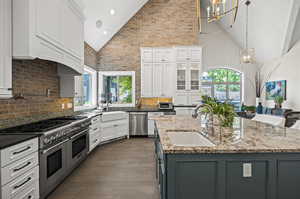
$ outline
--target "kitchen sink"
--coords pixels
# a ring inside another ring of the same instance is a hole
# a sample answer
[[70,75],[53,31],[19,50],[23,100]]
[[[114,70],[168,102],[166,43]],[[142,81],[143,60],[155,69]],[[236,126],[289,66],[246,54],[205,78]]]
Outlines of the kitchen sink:
[[215,145],[208,139],[202,135],[198,132],[177,131],[176,131],[168,131],[168,135],[172,144],[176,146],[189,147],[214,147]]

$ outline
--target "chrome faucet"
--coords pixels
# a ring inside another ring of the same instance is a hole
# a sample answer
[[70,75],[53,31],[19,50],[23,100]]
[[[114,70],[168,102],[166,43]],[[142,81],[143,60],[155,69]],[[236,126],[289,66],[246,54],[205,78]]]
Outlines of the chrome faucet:
[[198,117],[199,113],[198,113],[200,108],[204,107],[203,106],[203,104],[198,104],[200,105],[196,105],[198,106],[193,110],[192,117],[196,119]]

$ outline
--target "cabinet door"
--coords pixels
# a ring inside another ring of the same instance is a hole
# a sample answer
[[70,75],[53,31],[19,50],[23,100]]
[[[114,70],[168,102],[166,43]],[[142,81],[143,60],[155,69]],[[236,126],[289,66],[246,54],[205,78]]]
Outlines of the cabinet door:
[[172,57],[173,51],[172,49],[164,48],[156,48],[158,49],[154,49],[154,62],[159,63],[168,63],[172,62]]
[[266,199],[268,191],[267,189],[268,185],[268,172],[267,174],[268,169],[267,167],[268,163],[265,161],[251,161],[247,162],[233,161],[231,162],[227,162],[226,167],[226,175],[227,173],[226,182],[227,186],[226,187],[226,198],[231,199],[242,199],[240,198],[247,199]]
[[142,97],[153,97],[153,65],[150,63],[144,63],[142,64],[141,73],[141,93]]
[[188,77],[187,68],[188,68],[186,63],[177,63],[176,66],[177,70],[176,75],[176,90],[179,91],[184,91],[188,89],[187,87]]
[[176,54],[176,61],[179,62],[185,62],[189,60],[190,58],[190,49],[188,48],[178,48],[174,51],[176,51],[175,56]]
[[190,61],[193,62],[201,62],[202,60],[202,49],[200,48],[191,48],[190,51]]
[[189,105],[188,98],[188,94],[185,92],[181,92],[183,93],[176,93],[174,99],[174,104],[177,105]]
[[83,92],[83,77],[81,76],[75,76],[75,86],[74,91],[75,97],[83,97],[84,93]]
[[162,75],[163,81],[162,85],[163,87],[162,96],[165,97],[173,97],[175,92],[175,86],[174,88],[175,83],[174,78],[174,74],[175,70],[174,69],[174,65],[172,64],[165,64],[163,69],[163,77]]
[[7,98],[11,97],[12,93],[11,89],[12,87],[12,49],[11,45],[12,41],[11,37],[12,31],[12,19],[11,15],[12,16],[11,12],[12,6],[11,0],[1,0],[0,3],[0,98]]
[[141,59],[143,63],[152,63],[153,61],[153,52],[152,48],[141,48]]
[[[52,44],[56,46],[64,48],[63,47],[62,26],[62,12],[65,2],[66,1],[58,0],[37,0],[37,17],[36,15],[37,23],[37,33],[40,38],[42,38]],[[74,34],[76,33],[71,33]]]
[[153,97],[158,97],[162,96],[163,91],[162,87],[163,89],[163,70],[164,64],[160,63],[155,63],[153,66]]
[[198,92],[191,92],[189,95],[190,104],[193,105],[197,105],[201,103],[201,95],[200,91]]
[[71,54],[80,58],[83,58],[84,54],[84,24],[82,20],[80,15],[77,14],[77,13],[69,1],[62,1],[63,6],[62,19],[62,34],[64,44],[64,48]]

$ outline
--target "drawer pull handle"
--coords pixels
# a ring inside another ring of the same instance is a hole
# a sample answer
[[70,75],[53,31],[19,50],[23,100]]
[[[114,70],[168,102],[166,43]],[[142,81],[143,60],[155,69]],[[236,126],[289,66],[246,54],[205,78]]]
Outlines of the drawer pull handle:
[[14,186],[14,189],[17,189],[21,187],[31,180],[33,178],[29,177],[28,177],[26,181],[25,181],[19,185]]
[[16,172],[21,170],[25,168],[31,164],[31,162],[27,162],[26,164],[18,168],[14,169],[13,168],[13,172]]
[[118,127],[118,125],[114,125],[114,127]]
[[99,130],[97,129],[99,128],[95,128],[95,129],[92,130],[94,131]]
[[13,155],[16,155],[31,149],[31,147],[29,145],[28,147],[24,149],[19,151],[13,152]]

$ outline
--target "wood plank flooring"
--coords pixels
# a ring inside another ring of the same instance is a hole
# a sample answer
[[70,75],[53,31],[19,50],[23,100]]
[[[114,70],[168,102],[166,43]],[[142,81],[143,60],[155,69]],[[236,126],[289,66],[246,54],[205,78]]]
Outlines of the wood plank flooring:
[[154,143],[153,139],[147,138],[134,138],[136,139],[123,140],[119,141],[99,147],[89,155],[86,161],[69,176],[47,199],[159,199],[159,194],[155,172]]

